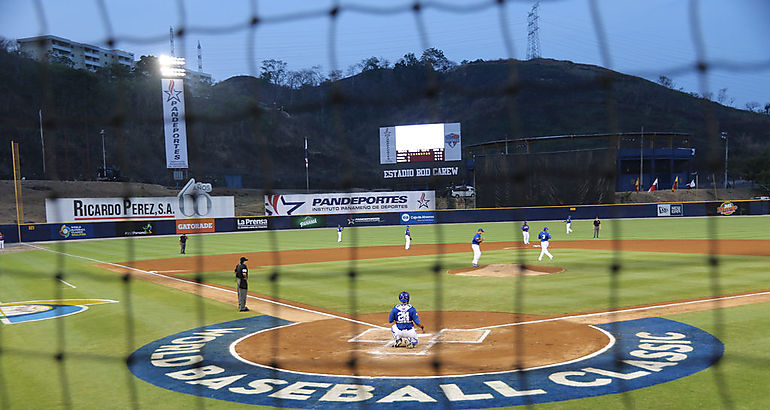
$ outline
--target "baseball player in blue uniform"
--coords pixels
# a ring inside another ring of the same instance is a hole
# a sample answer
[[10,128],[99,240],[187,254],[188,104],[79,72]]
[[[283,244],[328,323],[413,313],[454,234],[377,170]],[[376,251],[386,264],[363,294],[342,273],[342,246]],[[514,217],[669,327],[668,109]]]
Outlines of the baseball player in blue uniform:
[[419,326],[424,333],[424,326],[420,321],[416,309],[409,304],[410,296],[408,292],[402,291],[399,295],[399,300],[401,303],[394,306],[389,315],[389,321],[392,325],[391,328],[394,340],[393,347],[399,347],[414,348],[418,342],[417,334],[414,325]]
[[482,233],[485,231],[481,228],[479,228],[473,238],[471,246],[473,251],[474,257],[473,256],[472,267],[479,267],[478,263],[481,256],[481,252],[480,245],[483,241]]
[[338,223],[337,230],[338,242],[342,242],[342,232],[343,228]]
[[566,222],[566,233],[568,234],[572,232],[574,231],[571,228],[572,219],[571,221],[571,215],[569,215],[565,222]]
[[541,252],[539,256],[538,261],[542,260],[543,255],[547,255],[553,261],[553,255],[548,251],[549,243],[551,236],[548,231],[548,227],[544,227],[542,232],[539,233],[538,237],[541,243]]
[[529,244],[529,235],[530,237],[529,230],[529,226],[525,220],[521,228],[522,229],[523,241],[525,245]]
[[410,247],[411,240],[410,227],[408,224],[405,229],[405,250],[408,250]]

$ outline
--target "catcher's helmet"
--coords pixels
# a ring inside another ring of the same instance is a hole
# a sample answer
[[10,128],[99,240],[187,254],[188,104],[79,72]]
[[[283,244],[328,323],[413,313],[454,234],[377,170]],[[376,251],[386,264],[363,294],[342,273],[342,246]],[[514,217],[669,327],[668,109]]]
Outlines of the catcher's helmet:
[[405,304],[409,302],[410,298],[409,292],[403,291],[399,294],[399,298],[400,302],[405,303]]

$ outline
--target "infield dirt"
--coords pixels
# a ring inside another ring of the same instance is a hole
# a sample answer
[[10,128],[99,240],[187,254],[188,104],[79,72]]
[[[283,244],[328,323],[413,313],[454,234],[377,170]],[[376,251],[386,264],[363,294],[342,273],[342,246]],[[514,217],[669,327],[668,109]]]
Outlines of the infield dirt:
[[[656,305],[626,307],[615,311],[585,312],[556,317],[536,317],[529,315],[493,312],[420,312],[429,334],[436,335],[439,330],[475,329],[487,326],[507,325],[493,329],[479,344],[470,339],[446,343],[429,335],[416,350],[389,347],[387,312],[352,316],[290,301],[278,300],[251,292],[247,303],[253,311],[300,323],[247,337],[236,346],[236,352],[244,359],[262,365],[303,372],[345,375],[354,374],[368,376],[431,376],[503,371],[549,365],[583,357],[599,350],[608,343],[607,336],[590,325],[770,301],[770,291],[717,298],[696,299]],[[370,259],[451,253],[470,253],[469,244],[445,244],[441,245],[415,245],[408,251],[398,246],[298,250],[135,261],[101,266],[107,269],[166,285],[205,297],[236,305],[235,291],[225,286],[199,283],[176,275],[186,273],[231,271],[240,256],[248,256],[252,269],[257,267],[363,259]],[[705,254],[770,256],[770,240],[586,240],[582,241],[560,241],[552,245],[552,249],[587,249]],[[484,250],[512,250],[512,261],[524,246],[518,242],[484,243]],[[523,274],[546,274],[558,272],[561,268],[550,265],[528,265]],[[354,340],[368,329],[379,332],[378,337],[367,342]],[[405,370],[393,356],[409,353],[410,366]],[[507,274],[521,274],[520,265],[511,263]],[[477,269],[465,268],[450,273],[467,273]],[[479,271],[498,269],[482,266]],[[538,322],[518,325],[511,324],[529,321]]]

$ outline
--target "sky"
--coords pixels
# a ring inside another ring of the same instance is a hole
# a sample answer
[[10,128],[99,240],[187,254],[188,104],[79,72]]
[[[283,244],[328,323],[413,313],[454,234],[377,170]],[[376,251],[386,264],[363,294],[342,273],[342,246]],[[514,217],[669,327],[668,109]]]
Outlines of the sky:
[[[509,58],[527,59],[527,16],[534,2],[530,0],[508,0],[501,5],[495,0],[423,0],[418,14],[412,8],[413,0],[270,0],[187,1],[139,0],[126,1],[110,0],[0,0],[0,38],[13,39],[47,34],[105,47],[107,39],[114,38],[116,48],[131,52],[136,56],[170,54],[169,27],[184,29],[184,35],[175,37],[175,55],[188,58],[188,68],[197,69],[197,43],[202,45],[203,71],[212,74],[216,82],[238,75],[259,75],[262,60],[275,59],[286,62],[290,71],[320,66],[324,75],[335,68],[347,72],[349,67],[371,56],[395,62],[409,52],[418,56],[429,46],[442,50],[447,58],[455,62]],[[539,9],[539,45],[541,57],[595,65],[657,81],[661,74],[673,79],[675,89],[717,96],[720,89],[727,88],[725,104],[744,109],[747,103],[770,104],[770,7],[769,0],[542,0]],[[695,68],[698,60],[707,62],[707,75],[701,78]],[[337,5],[339,12],[332,18],[330,12]]]

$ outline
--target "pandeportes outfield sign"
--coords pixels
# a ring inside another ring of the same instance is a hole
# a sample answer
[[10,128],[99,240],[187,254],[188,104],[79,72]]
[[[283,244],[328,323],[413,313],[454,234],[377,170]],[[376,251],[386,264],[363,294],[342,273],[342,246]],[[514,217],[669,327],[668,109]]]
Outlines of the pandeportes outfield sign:
[[265,195],[265,215],[300,215],[323,214],[342,214],[373,213],[377,212],[435,210],[435,191],[398,191],[396,192],[366,192],[344,193],[302,194],[272,195]]

